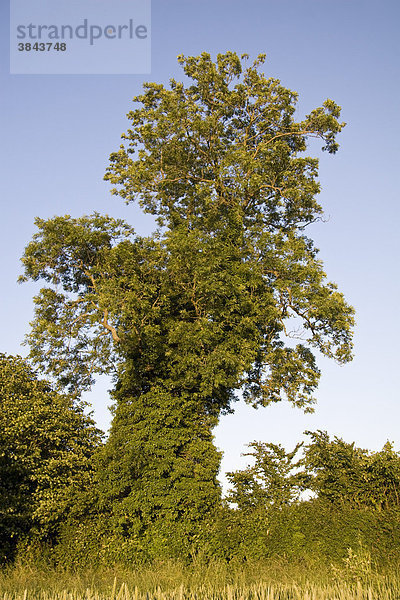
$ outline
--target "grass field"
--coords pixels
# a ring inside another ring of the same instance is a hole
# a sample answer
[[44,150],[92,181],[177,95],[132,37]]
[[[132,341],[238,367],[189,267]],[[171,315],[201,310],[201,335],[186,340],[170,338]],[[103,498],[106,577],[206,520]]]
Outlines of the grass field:
[[328,569],[323,572],[282,563],[235,566],[218,563],[202,567],[198,565],[190,569],[176,563],[164,563],[155,566],[126,571],[120,570],[74,573],[45,571],[24,566],[0,572],[0,600],[352,600],[400,600],[400,578],[398,573],[379,575],[371,573],[364,577]]
[[137,586],[130,588],[124,582],[120,587],[116,586],[107,591],[102,592],[91,588],[81,591],[69,587],[58,591],[52,591],[41,589],[31,590],[27,589],[11,592],[1,592],[0,600],[142,600],[299,600],[348,600],[352,599],[363,600],[394,600],[399,598],[400,587],[385,586],[376,589],[359,585],[355,587],[344,584],[328,585],[324,586],[308,585],[299,586],[295,585],[269,585],[265,583],[243,587],[229,586],[219,589],[209,586],[201,586],[195,589],[189,589],[182,586],[175,590],[164,591],[160,587],[147,591],[140,591]]

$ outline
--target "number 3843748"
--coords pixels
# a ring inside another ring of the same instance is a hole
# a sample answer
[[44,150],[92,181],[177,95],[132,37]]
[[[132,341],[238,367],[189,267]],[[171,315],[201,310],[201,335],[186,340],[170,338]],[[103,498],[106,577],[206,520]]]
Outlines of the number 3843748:
[[52,50],[57,51],[66,51],[67,48],[66,43],[60,43],[40,42],[42,43],[37,42],[32,44],[28,42],[26,43],[18,43],[18,51],[48,51]]

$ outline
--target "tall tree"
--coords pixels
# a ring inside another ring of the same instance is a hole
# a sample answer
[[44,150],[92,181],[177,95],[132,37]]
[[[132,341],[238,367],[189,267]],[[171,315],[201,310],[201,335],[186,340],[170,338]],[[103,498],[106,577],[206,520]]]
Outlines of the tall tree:
[[[247,67],[247,57],[228,52],[213,62],[207,52],[198,57],[178,57],[191,86],[172,80],[169,89],[154,83],[145,84],[143,94],[134,99],[141,105],[127,115],[132,124],[119,151],[112,154],[106,179],[116,186],[113,191],[129,203],[137,199],[144,210],[157,217],[160,229],[147,239],[136,235],[126,223],[97,215],[75,219],[66,216],[36,223],[40,229],[24,253],[25,278],[42,279],[51,284],[36,297],[36,315],[29,338],[32,358],[62,383],[77,389],[89,385],[95,372],[115,372],[117,383],[115,391],[116,411],[108,445],[108,467],[116,477],[107,476],[109,498],[138,507],[140,481],[152,481],[162,493],[151,492],[153,498],[162,497],[165,505],[176,505],[178,487],[183,490],[177,513],[184,514],[190,506],[213,506],[219,489],[215,480],[218,458],[211,450],[211,430],[222,412],[230,411],[239,391],[256,407],[285,399],[309,411],[320,375],[312,349],[343,363],[351,359],[352,310],[334,284],[327,282],[316,247],[304,234],[305,227],[320,217],[322,210],[316,200],[318,160],[304,155],[309,138],[319,137],[329,153],[337,152],[336,134],[341,131],[340,108],[330,99],[299,122],[294,117],[297,95],[260,72],[263,56]],[[157,455],[166,458],[162,478],[152,462]],[[139,503],[150,508],[152,500],[146,498]],[[174,430],[169,445],[167,428]],[[153,512],[159,512],[160,504],[155,502]],[[170,419],[162,418],[167,406]]]

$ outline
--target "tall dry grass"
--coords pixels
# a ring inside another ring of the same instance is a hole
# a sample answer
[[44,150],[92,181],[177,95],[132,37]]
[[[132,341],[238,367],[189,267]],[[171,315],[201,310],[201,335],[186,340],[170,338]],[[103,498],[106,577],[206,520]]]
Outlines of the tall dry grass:
[[183,585],[174,590],[165,591],[159,586],[152,590],[142,591],[136,586],[131,588],[125,583],[113,587],[108,591],[99,591],[90,587],[83,591],[69,588],[57,591],[51,591],[44,589],[31,590],[27,589],[11,592],[1,592],[0,600],[354,600],[398,600],[400,591],[400,586],[382,585],[377,588],[357,584],[356,586],[342,583],[337,583],[333,585],[322,585],[306,584],[301,586],[281,584],[274,585],[265,583],[255,584],[243,587],[228,585],[220,589],[209,586],[203,586],[193,589],[187,588]]
[[176,562],[166,563],[129,570],[89,571],[79,573],[42,571],[29,566],[21,566],[0,572],[0,600],[354,600],[400,600],[400,575],[394,572],[383,574],[369,572],[364,576],[335,569],[322,569],[315,566],[290,564],[276,562],[247,565],[229,565],[222,563],[195,566],[190,568]]

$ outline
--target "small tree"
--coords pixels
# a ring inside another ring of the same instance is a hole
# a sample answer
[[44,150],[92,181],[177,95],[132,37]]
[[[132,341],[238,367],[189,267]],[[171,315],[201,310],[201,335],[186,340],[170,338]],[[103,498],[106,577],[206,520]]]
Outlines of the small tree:
[[238,508],[245,511],[271,508],[278,509],[284,506],[289,505],[298,500],[302,491],[307,487],[309,477],[302,468],[304,463],[302,459],[295,461],[296,455],[303,444],[297,444],[293,451],[287,453],[282,446],[271,443],[252,442],[248,446],[253,450],[243,455],[255,457],[254,465],[250,466],[243,470],[227,473],[227,477],[233,487],[228,496],[230,502],[237,504]]
[[321,498],[337,504],[352,502],[356,505],[363,502],[364,486],[363,475],[368,454],[366,450],[357,448],[354,443],[348,443],[337,437],[331,440],[326,431],[318,431],[314,432],[306,431],[312,441],[305,449],[305,463],[308,469],[313,475],[310,485],[311,489]]
[[316,493],[318,497],[338,505],[345,503],[358,507],[366,507],[375,508],[379,510],[398,507],[400,503],[400,453],[394,451],[393,447],[388,441],[380,452],[370,452],[356,447],[354,442],[349,444],[336,436],[332,441],[324,430],[315,432],[305,432],[311,436],[312,442],[305,447],[305,464],[310,475],[310,488]]
[[0,529],[1,547],[4,551],[2,559],[11,558],[17,541],[22,537],[32,535],[42,539],[52,540],[56,536],[60,523],[65,520],[74,503],[74,493],[89,488],[93,481],[92,455],[100,442],[100,436],[91,419],[84,414],[81,408],[74,406],[72,400],[67,396],[55,393],[47,382],[38,380],[30,367],[22,358],[0,354]]
[[366,473],[365,479],[366,481],[365,498],[368,503],[379,510],[394,508],[400,508],[400,452],[396,452],[390,442],[387,442],[380,452],[371,453],[366,462],[365,469]]

